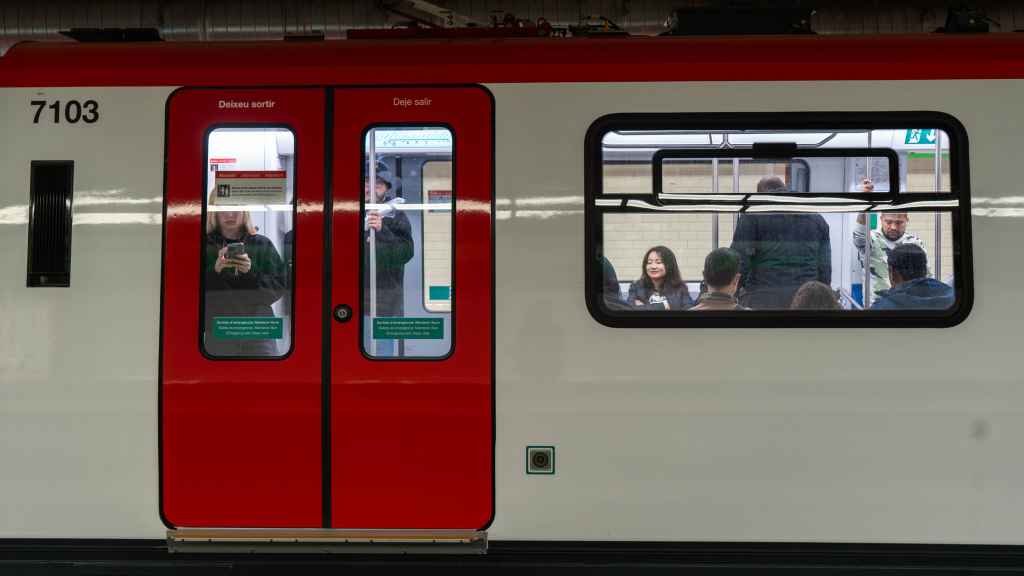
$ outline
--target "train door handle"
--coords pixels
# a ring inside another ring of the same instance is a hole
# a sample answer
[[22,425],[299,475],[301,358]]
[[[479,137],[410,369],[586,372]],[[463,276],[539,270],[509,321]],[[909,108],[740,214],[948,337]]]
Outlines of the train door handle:
[[334,319],[338,322],[344,323],[351,319],[352,315],[351,307],[347,305],[343,304],[339,304],[334,308],[333,315]]

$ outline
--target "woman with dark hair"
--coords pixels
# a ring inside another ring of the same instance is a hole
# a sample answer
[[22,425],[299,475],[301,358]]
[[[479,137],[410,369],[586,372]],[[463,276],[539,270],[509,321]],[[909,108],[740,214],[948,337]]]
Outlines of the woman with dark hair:
[[682,310],[689,308],[693,305],[686,284],[682,280],[675,255],[670,249],[664,246],[654,246],[645,253],[642,263],[642,277],[630,286],[627,300],[637,308],[663,310],[663,309]]
[[794,296],[791,305],[791,309],[824,310],[837,310],[841,309],[837,296],[830,286],[818,281],[808,281],[799,287]]

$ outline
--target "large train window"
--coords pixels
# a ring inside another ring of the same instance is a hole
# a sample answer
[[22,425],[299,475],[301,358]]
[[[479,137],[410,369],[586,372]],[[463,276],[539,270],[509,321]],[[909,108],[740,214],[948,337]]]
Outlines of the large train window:
[[452,269],[454,231],[453,134],[448,128],[433,126],[380,126],[368,129],[364,142],[363,262],[362,275],[363,301],[363,351],[369,358],[446,358],[452,349],[452,320],[454,291]]
[[206,182],[203,204],[205,226],[202,258],[203,322],[202,348],[207,356],[218,358],[252,357],[281,358],[291,350],[291,324],[294,230],[295,137],[289,129],[270,127],[224,127],[209,131],[206,142]]
[[972,304],[967,135],[953,117],[939,113],[875,114],[790,114],[611,115],[597,120],[588,132],[586,147],[587,305],[594,317],[609,327],[751,326],[950,326],[964,320]]

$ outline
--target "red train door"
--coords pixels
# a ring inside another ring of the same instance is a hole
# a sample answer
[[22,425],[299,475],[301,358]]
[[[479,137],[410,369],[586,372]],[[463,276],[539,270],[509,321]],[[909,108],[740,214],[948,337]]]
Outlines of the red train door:
[[186,89],[175,92],[168,101],[161,347],[161,510],[165,523],[175,527],[321,527],[323,516],[322,376],[323,372],[324,151],[326,99],[324,89]]
[[489,524],[493,508],[492,102],[481,88],[421,88],[365,89],[284,88],[280,89],[182,89],[168,101],[160,369],[161,516],[173,528],[238,528],[477,529]]
[[332,171],[333,209],[331,243],[332,302],[337,312],[331,333],[330,433],[331,525],[340,528],[477,529],[489,524],[493,509],[493,406],[492,99],[483,88],[401,88],[335,89]]

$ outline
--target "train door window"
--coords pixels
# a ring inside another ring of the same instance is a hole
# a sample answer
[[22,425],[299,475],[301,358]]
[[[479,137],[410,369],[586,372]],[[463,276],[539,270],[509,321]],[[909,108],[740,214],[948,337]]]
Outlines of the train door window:
[[363,252],[362,285],[363,294],[362,351],[371,358],[442,358],[450,355],[453,340],[452,321],[454,294],[452,267],[454,228],[453,134],[449,129],[435,126],[381,126],[368,129],[364,142]]
[[202,349],[207,356],[217,358],[255,357],[260,358],[282,358],[292,349],[293,274],[295,199],[295,138],[291,130],[281,127],[224,127],[209,131],[206,142],[206,183],[203,200],[205,230],[202,256]]
[[[950,326],[963,320],[972,306],[968,161],[966,132],[954,118],[938,113],[882,114],[613,115],[596,121],[587,134],[587,304],[596,319],[609,326]],[[632,173],[618,168],[625,163],[632,165]],[[635,175],[649,172],[649,181]]]

